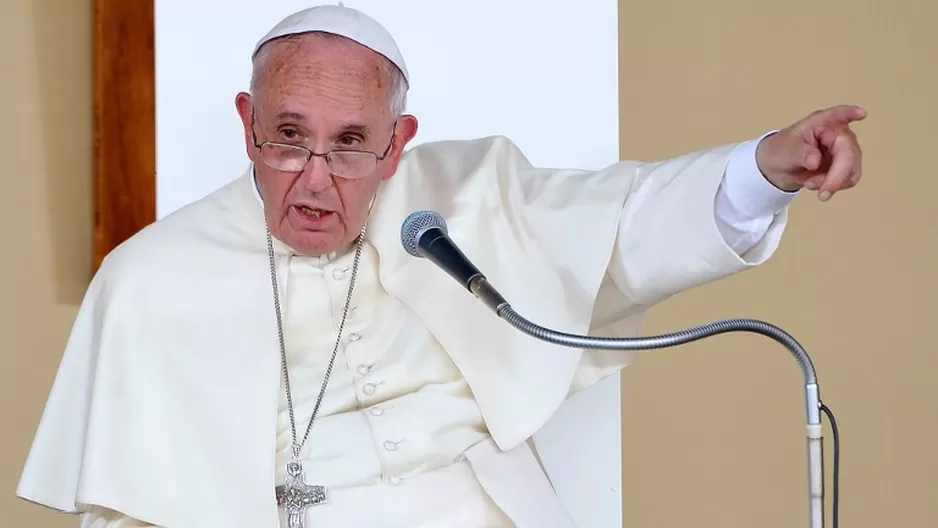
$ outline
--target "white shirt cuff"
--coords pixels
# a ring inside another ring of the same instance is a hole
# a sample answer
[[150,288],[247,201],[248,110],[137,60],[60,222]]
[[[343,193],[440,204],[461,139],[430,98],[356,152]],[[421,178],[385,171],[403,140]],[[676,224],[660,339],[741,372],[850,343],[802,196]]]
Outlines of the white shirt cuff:
[[730,216],[742,221],[775,215],[789,205],[798,193],[785,191],[772,185],[759,170],[756,159],[756,148],[764,138],[778,131],[771,131],[756,139],[741,144],[732,152],[726,168],[721,190],[723,197],[734,212]]

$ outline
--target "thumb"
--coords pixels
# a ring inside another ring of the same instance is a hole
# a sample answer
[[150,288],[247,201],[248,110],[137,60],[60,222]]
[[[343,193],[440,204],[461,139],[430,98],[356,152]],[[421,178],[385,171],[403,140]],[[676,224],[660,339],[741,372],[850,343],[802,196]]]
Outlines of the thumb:
[[819,169],[822,161],[822,154],[817,147],[808,143],[802,142],[792,151],[792,162],[795,164],[808,171],[815,171]]

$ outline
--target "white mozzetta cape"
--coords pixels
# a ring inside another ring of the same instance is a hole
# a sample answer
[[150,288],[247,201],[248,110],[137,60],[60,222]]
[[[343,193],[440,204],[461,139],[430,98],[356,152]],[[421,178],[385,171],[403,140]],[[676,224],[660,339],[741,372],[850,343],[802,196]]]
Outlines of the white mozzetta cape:
[[[274,473],[276,417],[281,380],[262,213],[247,174],[213,194],[146,228],[110,255],[91,284],[76,321],[18,490],[19,496],[64,511],[76,511],[76,504],[97,504],[167,528],[215,527],[252,528],[277,526]],[[776,248],[788,213],[778,214],[762,241],[741,258],[724,243],[714,221],[714,198],[734,144],[658,163],[622,162],[600,172],[534,169],[509,140],[498,138],[429,144],[410,150],[376,202],[368,234],[378,252],[382,286],[424,321],[469,382],[497,447],[506,452],[523,445],[573,390],[589,385],[629,363],[630,354],[572,350],[537,341],[511,328],[429,261],[409,257],[400,246],[399,230],[404,217],[415,210],[432,209],[444,215],[453,239],[520,313],[543,325],[573,333],[637,335],[644,311],[669,296],[762,263]]]

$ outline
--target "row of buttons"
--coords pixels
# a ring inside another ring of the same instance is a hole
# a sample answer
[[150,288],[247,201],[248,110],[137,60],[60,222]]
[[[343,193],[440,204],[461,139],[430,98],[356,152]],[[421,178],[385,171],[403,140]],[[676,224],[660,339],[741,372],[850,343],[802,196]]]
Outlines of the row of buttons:
[[[402,441],[384,440],[382,444],[383,449],[388,452],[394,452],[398,450],[398,448]],[[385,409],[378,405],[370,407],[368,411],[371,416],[379,417],[385,414]],[[391,475],[386,478],[386,482],[391,485],[396,486],[400,484],[402,480],[400,477]],[[369,383],[366,388],[370,385]]]
[[[378,387],[383,382],[368,382],[363,385],[361,391],[368,396],[373,396],[377,391]],[[346,279],[350,271],[350,267],[346,267],[333,270],[332,275],[335,280],[340,281]],[[384,450],[390,452],[396,451],[401,442],[386,440],[381,444]],[[373,365],[364,364],[357,366],[357,371],[360,375],[365,376],[371,372]],[[385,414],[385,410],[379,406],[374,406],[369,409],[369,414],[375,417],[379,417]],[[363,338],[362,334],[353,332],[348,335],[348,341],[352,343],[358,342]],[[392,485],[400,485],[402,478],[395,476],[389,476],[386,481]],[[357,307],[351,307],[349,313],[349,317],[355,317],[357,311]],[[330,254],[330,260],[334,259],[336,255]]]

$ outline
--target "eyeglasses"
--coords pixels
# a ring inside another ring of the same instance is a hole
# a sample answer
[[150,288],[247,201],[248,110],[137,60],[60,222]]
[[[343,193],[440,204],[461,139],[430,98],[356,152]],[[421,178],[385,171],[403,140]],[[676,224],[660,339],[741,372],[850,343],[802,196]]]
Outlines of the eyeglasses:
[[268,141],[258,144],[256,133],[252,130],[255,147],[259,149],[263,163],[276,170],[286,172],[301,172],[305,169],[312,157],[324,157],[332,175],[348,179],[355,179],[366,178],[374,174],[377,169],[378,163],[386,158],[393,144],[393,129],[391,139],[383,154],[379,155],[373,152],[358,150],[333,150],[323,153],[317,153],[303,146]]

